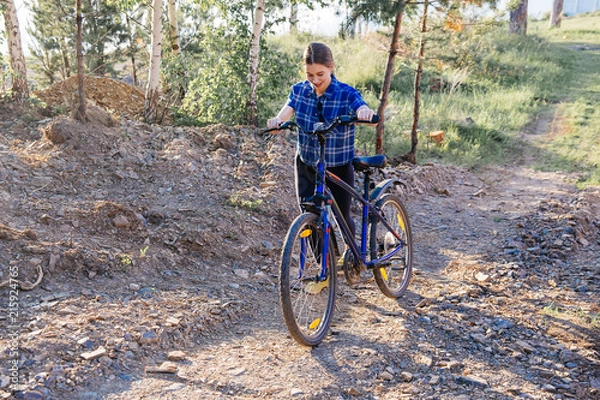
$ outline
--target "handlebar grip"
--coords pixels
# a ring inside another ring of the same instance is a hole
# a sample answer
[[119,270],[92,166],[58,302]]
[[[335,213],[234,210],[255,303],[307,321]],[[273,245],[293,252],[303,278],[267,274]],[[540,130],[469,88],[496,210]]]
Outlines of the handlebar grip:
[[380,119],[379,115],[375,114],[374,114],[371,119],[371,122],[374,123],[378,123]]

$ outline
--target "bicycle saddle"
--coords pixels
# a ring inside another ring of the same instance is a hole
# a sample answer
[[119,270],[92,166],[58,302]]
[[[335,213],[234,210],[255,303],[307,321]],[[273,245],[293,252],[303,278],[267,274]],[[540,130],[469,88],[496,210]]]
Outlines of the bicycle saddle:
[[384,168],[387,164],[387,160],[386,156],[382,154],[370,156],[355,157],[352,162],[354,167],[356,171],[362,171],[366,170],[370,168]]

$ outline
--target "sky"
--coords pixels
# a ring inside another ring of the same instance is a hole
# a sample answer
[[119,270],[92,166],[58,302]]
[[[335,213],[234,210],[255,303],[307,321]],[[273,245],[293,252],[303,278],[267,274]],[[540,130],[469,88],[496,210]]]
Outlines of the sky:
[[[337,35],[340,25],[344,17],[335,15],[334,7],[329,7],[325,9],[319,7],[313,11],[301,6],[299,13],[299,29],[306,32],[317,33],[333,36]],[[531,17],[538,18],[542,17],[544,13],[551,11],[553,0],[528,0],[528,13]],[[499,0],[499,7],[505,7],[509,0]]]
[[[332,36],[336,35],[343,20],[343,16],[339,16],[335,15],[335,7],[324,8],[318,7],[314,12],[302,7],[299,11],[299,26],[300,30],[305,32],[316,33]],[[24,0],[14,0],[18,13],[19,22],[24,48],[28,54],[28,49],[31,45],[30,40],[24,29],[29,25],[30,18],[28,12],[24,4]],[[528,7],[529,15],[536,18],[540,17],[546,12],[550,12],[553,0],[528,0]],[[500,5],[505,5],[508,0],[500,0]]]

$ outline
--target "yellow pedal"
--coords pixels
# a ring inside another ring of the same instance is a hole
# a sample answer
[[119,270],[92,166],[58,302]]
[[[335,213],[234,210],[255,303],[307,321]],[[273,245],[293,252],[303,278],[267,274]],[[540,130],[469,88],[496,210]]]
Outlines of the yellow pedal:
[[388,279],[387,273],[385,268],[380,268],[381,275],[383,279],[383,280],[387,281]]
[[320,318],[316,318],[309,326],[309,329],[314,330],[318,327],[321,321],[321,319]]
[[300,237],[303,238],[305,238],[311,235],[312,234],[312,230],[311,229],[307,229],[305,230],[300,233]]
[[403,219],[401,215],[399,214],[398,213],[397,218],[398,222],[400,227],[401,227],[402,231],[406,231]]
[[308,283],[304,288],[304,291],[309,294],[317,294],[321,292],[324,288],[328,287],[328,279],[325,279],[327,280],[317,282],[313,281]]

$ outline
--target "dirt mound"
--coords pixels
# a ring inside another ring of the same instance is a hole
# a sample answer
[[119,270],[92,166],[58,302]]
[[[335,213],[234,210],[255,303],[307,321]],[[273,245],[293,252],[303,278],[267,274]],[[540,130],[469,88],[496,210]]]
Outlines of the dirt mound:
[[[287,227],[298,211],[294,194],[294,137],[283,135],[261,137],[255,128],[240,126],[179,127],[147,124],[121,117],[117,126],[79,123],[67,117],[35,121],[19,118],[0,104],[0,245],[0,305],[17,316],[0,315],[0,337],[9,338],[11,323],[20,336],[18,346],[3,338],[0,364],[18,366],[18,386],[6,370],[0,373],[0,398],[70,399],[191,398],[281,399],[400,398],[480,399],[545,398],[596,398],[600,387],[598,352],[598,253],[599,191],[557,187],[558,177],[513,167],[494,169],[480,177],[463,168],[435,165],[387,167],[383,177],[399,177],[403,183],[396,188],[410,214],[415,244],[415,275],[405,299],[385,299],[371,281],[352,289],[341,280],[332,334],[323,345],[309,351],[291,342],[280,315],[277,284],[279,254]],[[126,110],[120,101],[110,102],[113,81],[91,79],[107,95],[94,101],[102,108]],[[57,85],[46,93],[58,103],[72,101],[75,88]],[[537,244],[525,242],[525,227],[545,240]],[[530,253],[532,263],[520,263],[512,255]],[[18,310],[8,304],[12,292],[18,291]]]
[[[133,118],[142,114],[144,105],[144,95],[143,91],[136,87],[113,79],[102,77],[84,76],[84,88],[86,100],[103,108],[117,115],[126,117]],[[73,76],[63,81],[57,83],[45,89],[35,91],[33,94],[46,103],[50,109],[63,108],[68,111],[72,109],[78,102],[77,81],[77,77]]]

